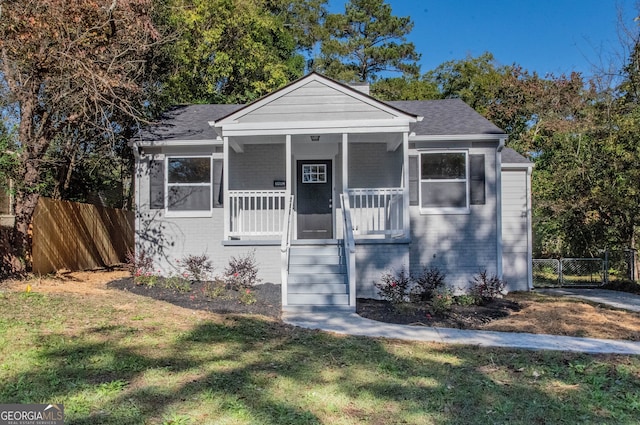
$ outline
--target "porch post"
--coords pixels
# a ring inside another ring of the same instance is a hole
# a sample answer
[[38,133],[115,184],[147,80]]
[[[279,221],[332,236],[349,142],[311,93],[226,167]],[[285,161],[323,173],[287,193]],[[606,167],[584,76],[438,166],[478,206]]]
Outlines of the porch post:
[[342,137],[342,193],[347,194],[347,190],[349,186],[348,181],[348,134],[343,132]]
[[292,175],[292,148],[291,135],[287,133],[285,142],[286,146],[285,151],[286,183],[286,189],[289,195],[293,194]]
[[224,234],[224,240],[228,240],[230,232],[230,212],[231,204],[230,206],[229,185],[229,139],[226,135],[223,139],[223,194],[224,198],[223,202]]
[[408,138],[409,136],[407,132],[403,132],[403,147],[403,220],[403,231],[405,239],[410,237],[410,212],[409,175],[409,155],[408,148],[409,150]]

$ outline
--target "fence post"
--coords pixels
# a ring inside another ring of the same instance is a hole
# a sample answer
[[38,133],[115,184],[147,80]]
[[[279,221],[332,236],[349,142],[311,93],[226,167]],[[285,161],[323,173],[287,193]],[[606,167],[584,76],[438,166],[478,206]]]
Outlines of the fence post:
[[603,269],[604,267],[603,274],[603,282],[605,285],[607,284],[609,279],[608,277],[608,273],[609,265],[608,267],[609,259],[609,250],[605,248],[605,256],[603,264]]
[[559,266],[558,269],[558,283],[561,287],[563,284],[563,260],[561,257],[558,261]]

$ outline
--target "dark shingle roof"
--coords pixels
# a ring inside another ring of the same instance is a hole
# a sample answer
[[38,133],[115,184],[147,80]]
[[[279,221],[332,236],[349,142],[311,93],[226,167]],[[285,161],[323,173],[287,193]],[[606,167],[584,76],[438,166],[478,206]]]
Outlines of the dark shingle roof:
[[402,110],[424,117],[422,121],[415,124],[413,130],[416,135],[451,135],[482,134],[504,134],[504,131],[499,128],[489,121],[460,99],[445,99],[441,100],[413,101],[391,101],[386,103]]
[[[414,124],[413,130],[417,136],[497,134],[501,135],[505,133],[461,100],[457,99],[447,99],[443,100],[415,101],[398,101],[386,102],[390,106],[412,114],[424,117],[422,121]],[[151,141],[176,140],[211,140],[217,137],[216,131],[209,126],[208,122],[220,119],[240,109],[246,105],[216,104],[200,104],[175,107],[163,114],[158,124],[147,127],[141,133],[142,140]]]
[[199,104],[195,105],[178,106],[171,109],[164,113],[157,124],[145,128],[141,133],[142,140],[152,141],[173,140],[209,140],[216,139],[217,135],[214,129],[209,126],[208,122],[212,121],[229,114],[241,108],[243,105],[217,104]]
[[507,148],[505,147],[502,152],[502,164],[533,164],[527,158],[520,154],[512,148]]

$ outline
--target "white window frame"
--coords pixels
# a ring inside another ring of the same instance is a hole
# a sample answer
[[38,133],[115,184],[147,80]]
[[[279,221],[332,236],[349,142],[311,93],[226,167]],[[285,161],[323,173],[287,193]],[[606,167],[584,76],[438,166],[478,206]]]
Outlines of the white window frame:
[[[165,155],[165,174],[164,178],[165,192],[165,217],[212,217],[213,211],[213,155],[209,154],[210,155]],[[209,168],[210,174],[208,183],[169,183],[168,178],[170,170],[169,169],[169,161],[177,158],[205,158],[209,159]],[[210,191],[209,202],[209,210],[194,210],[190,211],[182,210],[171,210],[169,207],[169,199],[170,193],[169,188],[173,186],[208,186]]]
[[[469,154],[468,150],[418,150],[418,168],[419,177],[418,184],[419,203],[420,213],[422,214],[470,214],[470,174]],[[422,179],[422,154],[464,154],[465,158],[465,179]],[[423,194],[422,185],[423,183],[432,182],[445,183],[449,182],[453,183],[457,182],[459,183],[465,181],[466,203],[465,207],[423,207]]]
[[[302,164],[302,184],[322,184],[327,183],[327,168],[326,164]],[[323,179],[305,181],[305,175],[312,175],[318,177],[323,176]],[[312,171],[305,172],[305,167],[317,167],[317,171],[314,172]]]

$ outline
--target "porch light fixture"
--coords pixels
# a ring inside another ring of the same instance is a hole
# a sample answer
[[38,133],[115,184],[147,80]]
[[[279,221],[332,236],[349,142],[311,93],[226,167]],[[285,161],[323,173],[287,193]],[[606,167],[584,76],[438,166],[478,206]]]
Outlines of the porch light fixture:
[[310,137],[311,141],[312,141],[316,142],[320,140],[320,136],[318,135],[311,135]]

